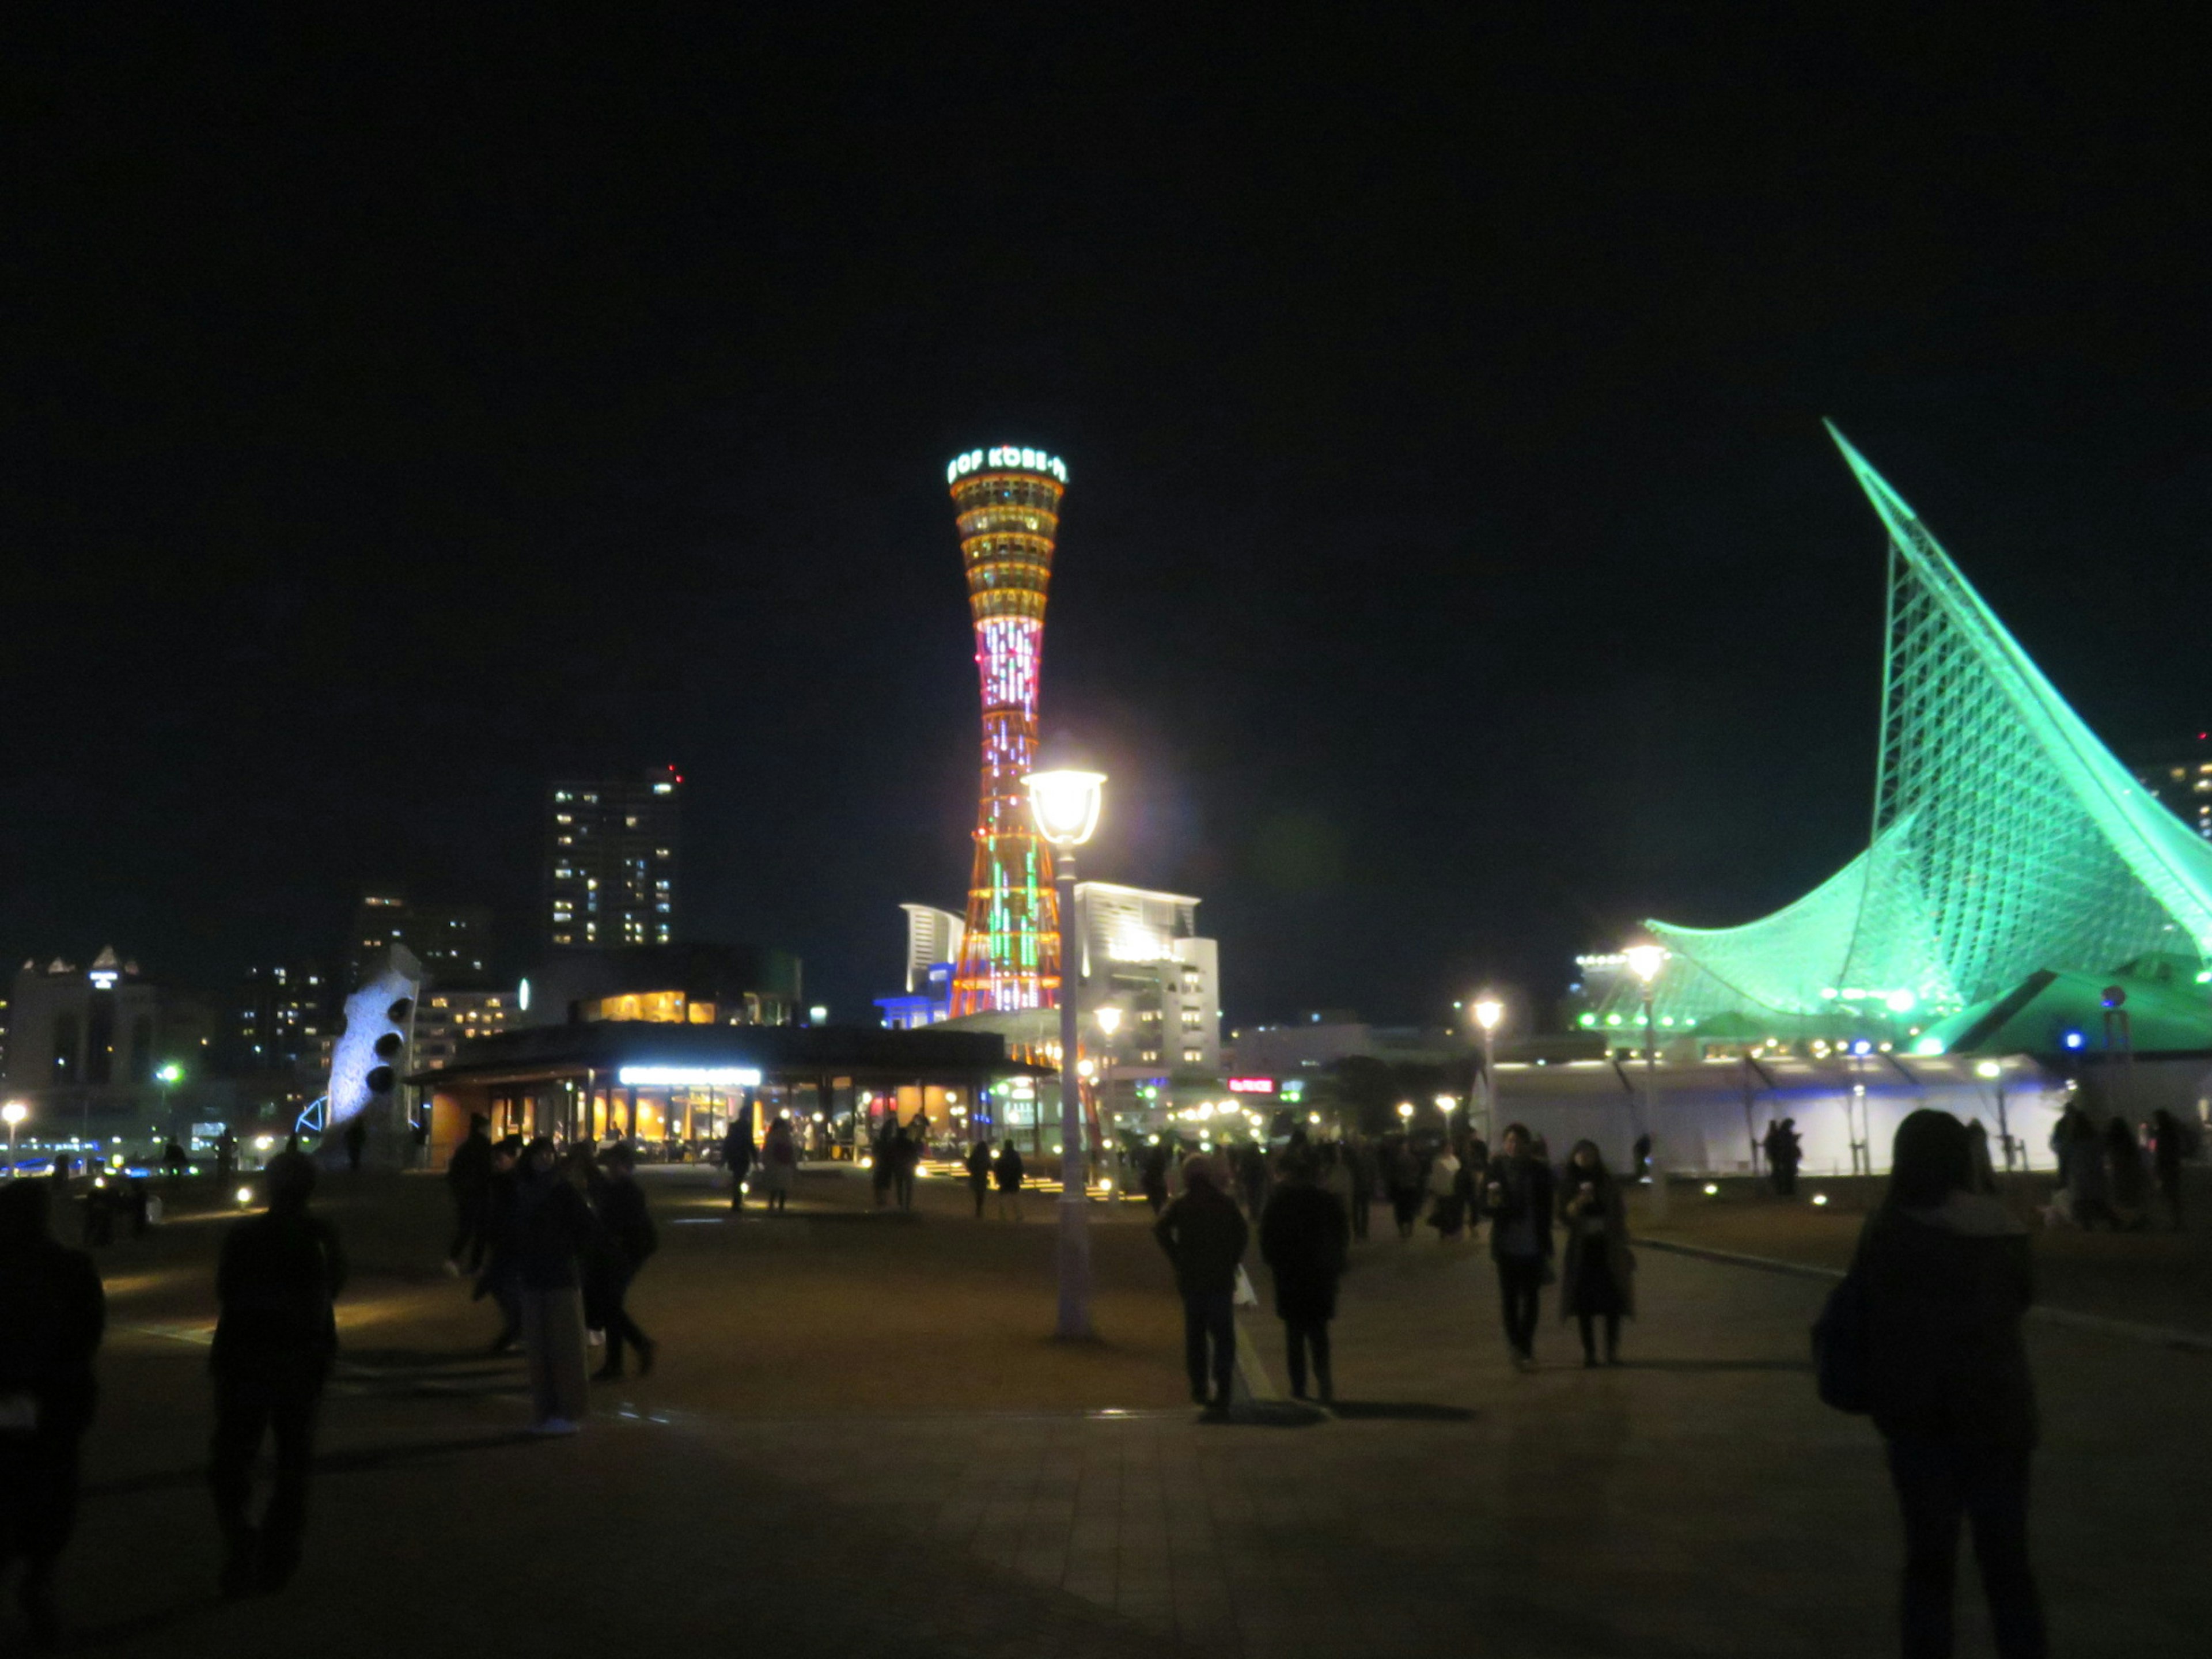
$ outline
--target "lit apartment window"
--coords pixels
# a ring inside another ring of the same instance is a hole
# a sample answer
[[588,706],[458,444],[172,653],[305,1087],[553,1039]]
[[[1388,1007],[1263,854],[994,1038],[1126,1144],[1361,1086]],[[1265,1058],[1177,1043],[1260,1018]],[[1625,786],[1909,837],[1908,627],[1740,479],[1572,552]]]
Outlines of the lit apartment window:
[[1195,1048],[1186,1048],[1182,1052],[1184,1062],[1193,1064],[1200,1063],[1203,1059],[1203,1050]]

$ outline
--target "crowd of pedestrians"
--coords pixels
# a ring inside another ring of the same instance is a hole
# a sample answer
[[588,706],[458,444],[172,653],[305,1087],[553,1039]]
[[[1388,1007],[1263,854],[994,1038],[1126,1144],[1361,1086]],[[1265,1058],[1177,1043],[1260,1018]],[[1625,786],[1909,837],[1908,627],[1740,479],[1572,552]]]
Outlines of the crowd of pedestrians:
[[2164,1108],[2137,1129],[2116,1115],[2100,1126],[2080,1104],[2069,1104],[2062,1113],[2049,1142],[2058,1168],[2058,1184],[2049,1213],[2052,1220],[2090,1230],[2101,1225],[2118,1231],[2148,1228],[2160,1208],[2172,1230],[2183,1227],[2182,1167],[2194,1149],[2191,1129]]

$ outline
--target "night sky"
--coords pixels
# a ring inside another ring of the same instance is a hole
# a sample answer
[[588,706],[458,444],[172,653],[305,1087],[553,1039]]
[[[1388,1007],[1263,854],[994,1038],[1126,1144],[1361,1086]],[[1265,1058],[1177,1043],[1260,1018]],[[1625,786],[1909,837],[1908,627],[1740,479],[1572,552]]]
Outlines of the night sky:
[[1803,21],[1800,7],[1096,8],[863,11],[732,6],[586,27],[525,8],[457,6],[377,31],[173,16],[155,33],[77,11],[8,52],[9,220],[0,249],[9,422],[0,464],[7,733],[0,757],[0,951],[82,960],[111,940],[158,975],[212,981],[250,959],[334,951],[364,884],[499,906],[511,965],[533,944],[545,781],[673,762],[688,777],[686,934],[787,945],[841,1015],[899,987],[902,899],[960,905],[974,816],[978,702],[945,458],[1002,441],[1048,447],[1072,470],[1043,661],[1047,744],[1112,775],[1091,874],[1201,895],[1234,1021],[1340,1006],[1395,1021],[1437,1018],[1483,974],[1543,999],[1638,915],[1726,924],[1790,900],[1864,845],[1879,691],[1882,538],[1818,422],[1830,415],[1905,495],[2089,723],[2118,748],[2189,738],[2212,720],[2205,66],[2193,43],[2089,11],[2074,34],[2033,9]]

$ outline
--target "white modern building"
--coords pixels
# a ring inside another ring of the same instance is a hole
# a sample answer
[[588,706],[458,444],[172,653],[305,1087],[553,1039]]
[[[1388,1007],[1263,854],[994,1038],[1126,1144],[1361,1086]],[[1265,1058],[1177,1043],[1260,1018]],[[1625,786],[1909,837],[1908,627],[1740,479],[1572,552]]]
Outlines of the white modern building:
[[1078,882],[1075,886],[1073,971],[1080,1009],[1096,1024],[1097,1010],[1112,1007],[1113,1032],[1086,1033],[1086,1041],[1097,1042],[1114,1074],[1167,1076],[1177,1072],[1218,1073],[1221,1063],[1218,942],[1196,934],[1196,897],[1100,882]]
[[907,919],[907,948],[905,988],[909,996],[928,989],[930,969],[935,965],[957,963],[964,936],[964,920],[958,915],[924,904],[908,902],[900,906]]

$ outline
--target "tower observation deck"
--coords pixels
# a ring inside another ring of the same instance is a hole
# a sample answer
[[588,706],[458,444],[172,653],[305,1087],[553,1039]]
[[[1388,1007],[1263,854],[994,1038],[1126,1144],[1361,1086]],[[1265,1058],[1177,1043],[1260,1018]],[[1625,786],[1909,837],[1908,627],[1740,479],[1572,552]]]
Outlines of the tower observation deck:
[[951,1012],[953,1017],[1053,1006],[1060,984],[1059,927],[1049,852],[1035,834],[1023,779],[1036,765],[1038,685],[1045,609],[1066,469],[1063,461],[1040,450],[1006,446],[968,451],[948,463],[946,477],[955,506],[974,623],[982,708],[982,750],[974,863],[962,947],[954,974]]

